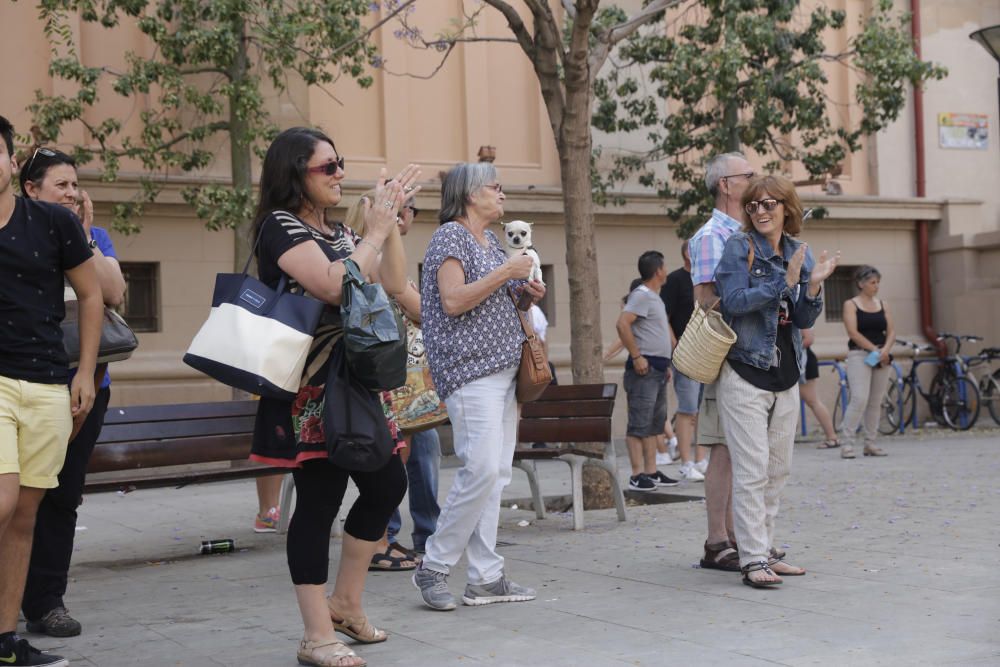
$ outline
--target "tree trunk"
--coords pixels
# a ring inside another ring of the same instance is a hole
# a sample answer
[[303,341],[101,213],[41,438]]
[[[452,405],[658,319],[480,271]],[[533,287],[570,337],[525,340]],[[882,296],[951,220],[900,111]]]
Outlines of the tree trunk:
[[[592,138],[590,125],[592,97],[588,67],[567,67],[565,83],[566,94],[560,131],[556,138],[559,155],[565,214],[566,252],[570,297],[571,353],[574,384],[603,383],[602,343],[599,274],[595,238],[591,175]],[[613,500],[610,482],[606,472],[588,465],[584,470],[584,507],[595,509],[613,507]],[[586,53],[571,54],[570,60],[580,59],[586,64]],[[598,451],[604,448],[602,442],[591,446]]]
[[[251,151],[249,124],[241,111],[243,104],[241,97],[244,86],[252,86],[251,82],[247,81],[249,73],[249,63],[246,46],[245,23],[242,18],[236,19],[235,31],[240,37],[237,53],[229,72],[232,89],[229,99],[229,130],[231,159],[232,185],[237,191],[242,190],[248,193],[252,191]],[[248,240],[251,220],[241,220],[234,229],[234,269],[240,272],[250,255],[251,249]]]

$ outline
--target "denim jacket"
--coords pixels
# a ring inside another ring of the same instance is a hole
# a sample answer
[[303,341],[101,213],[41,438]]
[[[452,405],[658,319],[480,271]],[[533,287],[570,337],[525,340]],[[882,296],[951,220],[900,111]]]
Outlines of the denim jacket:
[[[812,327],[822,308],[822,296],[808,297],[808,284],[815,261],[811,252],[807,249],[798,284],[792,288],[787,287],[784,263],[790,260],[802,242],[785,234],[782,245],[784,259],[774,252],[769,242],[754,229],[748,233],[736,232],[728,239],[715,274],[715,281],[721,300],[721,310],[724,317],[739,337],[729,352],[728,358],[743,362],[764,370],[776,364],[776,344],[779,305],[783,294],[792,302],[793,340],[800,374],[803,370],[801,329]],[[750,243],[754,244],[755,257],[749,271],[747,264]]]

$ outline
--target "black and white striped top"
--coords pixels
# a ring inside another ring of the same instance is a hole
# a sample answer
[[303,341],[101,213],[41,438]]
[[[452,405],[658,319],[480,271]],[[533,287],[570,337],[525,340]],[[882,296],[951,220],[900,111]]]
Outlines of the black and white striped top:
[[[360,239],[354,232],[341,223],[335,223],[330,234],[322,233],[288,211],[274,211],[263,221],[257,254],[259,278],[270,287],[276,288],[283,274],[277,261],[285,252],[304,242],[315,242],[330,261],[342,260],[353,253]],[[310,350],[301,385],[320,386],[325,383],[327,362],[333,347],[343,334],[339,307],[327,304]],[[287,290],[300,290],[301,286],[289,275]]]

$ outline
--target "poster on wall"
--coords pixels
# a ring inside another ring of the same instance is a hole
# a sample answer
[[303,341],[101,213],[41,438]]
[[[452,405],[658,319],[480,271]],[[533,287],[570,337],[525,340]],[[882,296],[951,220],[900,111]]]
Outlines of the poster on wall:
[[974,114],[945,112],[938,114],[939,142],[941,148],[956,149],[988,150],[988,117],[984,114]]

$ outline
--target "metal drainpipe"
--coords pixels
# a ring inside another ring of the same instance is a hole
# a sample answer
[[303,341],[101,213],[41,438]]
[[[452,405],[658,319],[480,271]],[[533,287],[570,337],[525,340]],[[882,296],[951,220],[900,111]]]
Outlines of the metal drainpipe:
[[[947,353],[945,345],[940,341],[933,323],[932,294],[930,278],[929,253],[929,220],[917,220],[917,251],[920,298],[920,313],[922,332],[926,339],[937,347],[939,356],[944,357]],[[923,120],[923,91],[921,86],[916,85],[913,92],[916,187],[916,196],[920,198],[926,197],[925,151]],[[922,59],[920,23],[920,0],[910,0],[911,24],[911,32],[914,51],[918,59]]]

